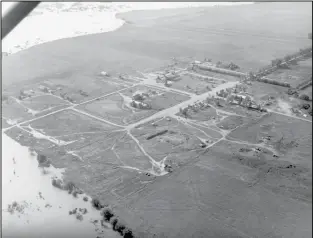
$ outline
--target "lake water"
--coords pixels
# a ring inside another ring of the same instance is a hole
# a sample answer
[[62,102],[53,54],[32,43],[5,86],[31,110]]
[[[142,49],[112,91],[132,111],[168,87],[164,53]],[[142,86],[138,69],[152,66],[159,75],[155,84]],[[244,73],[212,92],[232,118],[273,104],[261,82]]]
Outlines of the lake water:
[[[148,2],[125,2],[107,3],[67,2],[61,2],[55,3],[43,2],[11,32],[2,42],[2,52],[6,52],[12,54],[39,44],[55,40],[74,37],[83,35],[107,32],[114,31],[123,25],[124,21],[115,17],[117,13],[127,12],[135,10],[146,10],[169,9],[195,7],[210,7],[218,5],[223,6],[250,4],[253,2]],[[3,8],[2,13],[5,13],[7,8],[13,3],[3,3]]]

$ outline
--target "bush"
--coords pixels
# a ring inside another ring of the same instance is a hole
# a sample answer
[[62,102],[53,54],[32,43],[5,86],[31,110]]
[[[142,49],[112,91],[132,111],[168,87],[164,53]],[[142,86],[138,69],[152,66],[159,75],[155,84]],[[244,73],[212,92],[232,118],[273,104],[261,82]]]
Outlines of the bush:
[[309,101],[310,99],[308,95],[304,94],[302,94],[299,98],[302,100]]
[[38,166],[41,167],[48,167],[50,166],[50,162],[45,155],[39,154],[37,156]]
[[110,219],[110,223],[112,226],[113,230],[115,230],[115,228],[118,222],[118,218],[117,217],[113,217]]
[[72,182],[68,182],[64,187],[65,190],[69,191],[69,193],[72,193],[75,189],[76,188],[74,183]]
[[303,109],[308,110],[310,108],[310,104],[303,104],[302,107]]
[[72,193],[73,197],[77,198],[77,196],[78,192],[76,191],[75,191]]
[[138,94],[137,94],[133,96],[133,99],[136,101],[143,101],[144,99],[144,97],[142,95]]
[[125,228],[124,232],[124,236],[122,237],[127,238],[133,238],[134,237],[132,232],[129,228]]
[[287,92],[288,95],[292,95],[296,93],[296,90],[294,89],[289,88]]
[[124,231],[126,228],[126,226],[120,221],[119,220],[115,226],[115,229],[114,230],[118,232],[122,237],[124,232]]
[[82,215],[78,213],[77,215],[76,213],[76,216],[77,220],[82,221],[83,220],[83,216]]
[[63,182],[59,179],[52,179],[52,185],[57,188],[62,189],[63,189]]
[[86,202],[88,201],[88,197],[86,195],[84,198],[83,196],[83,201],[87,201]]
[[102,209],[103,207],[98,199],[94,198],[93,198],[91,202],[93,207],[97,209],[98,210]]
[[111,209],[108,208],[104,210],[102,214],[104,218],[104,220],[108,222],[109,220],[110,222],[110,220],[114,215]]
[[84,208],[81,210],[82,214],[85,214],[89,211],[85,208]]

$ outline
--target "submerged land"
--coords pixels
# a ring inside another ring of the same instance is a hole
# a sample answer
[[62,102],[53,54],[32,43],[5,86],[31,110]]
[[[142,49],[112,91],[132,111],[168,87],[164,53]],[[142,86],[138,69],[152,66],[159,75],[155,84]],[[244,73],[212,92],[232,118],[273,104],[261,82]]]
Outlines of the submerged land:
[[[63,181],[74,183],[76,187],[112,210],[114,214],[131,232],[134,237],[311,237],[312,230],[312,41],[308,36],[311,30],[312,3],[270,3],[241,6],[130,12],[118,16],[128,21],[126,25],[114,32],[67,39],[36,46],[3,59],[2,120],[2,131],[15,140],[47,158],[54,167],[65,169]],[[116,231],[127,238],[119,226]],[[113,218],[109,216],[104,220],[112,222]]]

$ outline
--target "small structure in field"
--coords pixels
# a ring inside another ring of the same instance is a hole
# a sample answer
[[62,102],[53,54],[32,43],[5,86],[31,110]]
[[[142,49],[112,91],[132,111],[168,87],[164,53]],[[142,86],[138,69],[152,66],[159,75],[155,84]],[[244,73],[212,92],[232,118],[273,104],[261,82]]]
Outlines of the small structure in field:
[[132,99],[131,105],[132,107],[140,109],[150,109],[151,107],[150,105],[144,102],[133,100]]
[[167,87],[171,87],[173,84],[173,82],[168,80],[166,80],[165,85]]
[[103,71],[99,74],[102,76],[109,77],[110,76],[108,72]]

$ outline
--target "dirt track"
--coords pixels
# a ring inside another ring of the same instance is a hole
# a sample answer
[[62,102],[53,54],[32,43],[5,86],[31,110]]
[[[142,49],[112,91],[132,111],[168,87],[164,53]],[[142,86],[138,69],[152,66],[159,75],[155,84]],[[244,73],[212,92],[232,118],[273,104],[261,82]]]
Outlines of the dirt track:
[[[217,61],[233,61],[247,71],[266,65],[275,57],[284,56],[286,52],[292,52],[311,42],[301,37],[294,37],[294,29],[297,29],[297,34],[306,36],[311,26],[311,5],[288,3],[281,7],[278,3],[268,3],[257,9],[253,6],[238,8],[234,16],[232,8],[206,10],[200,9],[190,12],[182,12],[176,15],[175,10],[170,10],[169,16],[162,18],[154,11],[147,16],[127,14],[127,19],[133,22],[114,32],[58,41],[45,44],[3,59],[3,85],[15,87],[23,82],[34,83],[48,78],[61,77],[59,73],[86,74],[91,77],[102,70],[128,73],[134,70],[144,70],[148,68],[157,68],[166,64],[170,57],[191,56],[200,59],[208,56]],[[248,183],[226,171],[230,167],[234,174],[243,174],[248,177],[254,175],[255,170],[234,163],[227,147],[219,147],[221,140],[208,149],[207,153],[171,174],[160,177],[139,192],[134,192],[117,207],[117,213],[136,231],[140,233],[139,237],[215,237],[260,237],[279,238],[310,237],[312,233],[311,221],[312,206],[268,190],[262,181],[255,186],[249,187]],[[172,115],[182,106],[207,96],[196,96],[190,100],[139,122],[142,123],[158,117]],[[256,31],[268,36],[267,40],[257,37]],[[155,15],[158,21],[148,19],[150,14]],[[227,31],[216,30],[216,22],[220,22],[219,27]],[[204,35],[202,29],[212,29]],[[277,40],[277,35],[289,40]],[[224,161],[220,158],[229,158],[230,162]],[[283,178],[277,182],[287,183]],[[285,14],[277,19],[276,14]],[[255,27],[256,22],[263,23]],[[185,24],[192,19],[192,24]],[[281,24],[290,26],[282,28]],[[106,193],[105,199],[111,195]],[[166,25],[176,29],[169,29]],[[195,24],[198,29],[193,30]],[[33,119],[26,122],[37,120]]]

